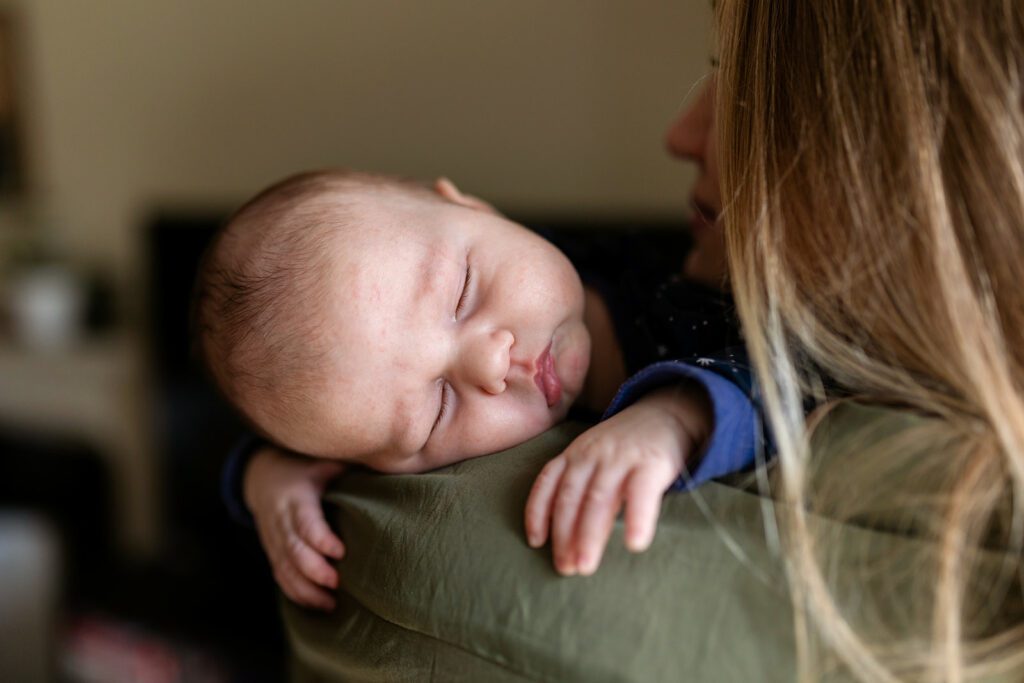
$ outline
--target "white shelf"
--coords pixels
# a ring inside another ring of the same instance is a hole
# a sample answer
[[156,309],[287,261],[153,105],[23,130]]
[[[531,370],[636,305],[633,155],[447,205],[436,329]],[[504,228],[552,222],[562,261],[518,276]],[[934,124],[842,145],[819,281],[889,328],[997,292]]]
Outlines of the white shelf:
[[160,537],[157,471],[150,426],[150,401],[146,387],[141,343],[126,334],[83,343],[67,350],[35,352],[0,339],[0,424],[20,429],[83,439],[108,461],[113,477],[118,547],[135,556],[147,556],[155,552]]

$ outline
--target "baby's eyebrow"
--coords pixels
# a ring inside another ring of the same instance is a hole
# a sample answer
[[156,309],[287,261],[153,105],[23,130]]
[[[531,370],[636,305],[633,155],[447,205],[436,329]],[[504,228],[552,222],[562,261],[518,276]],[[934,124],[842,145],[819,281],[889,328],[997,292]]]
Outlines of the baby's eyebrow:
[[[460,262],[454,248],[447,244],[427,246],[418,262],[413,267],[412,290],[408,295],[409,308],[405,313],[405,321],[418,321],[429,320],[434,310],[438,315],[438,320],[442,320],[447,295],[450,291],[448,283],[454,288],[458,283],[449,275],[459,269],[452,266]],[[428,410],[423,410],[423,405],[409,405],[409,395],[401,395],[397,401],[391,424],[391,442],[405,453],[418,453],[422,451],[430,437],[435,418]],[[412,398],[415,403],[421,403],[420,387],[413,387]],[[417,381],[428,381],[435,378],[429,377],[412,379],[413,385]],[[414,373],[425,369],[413,369]],[[427,313],[424,318],[424,306]]]
[[439,257],[433,249],[427,249],[417,268],[417,275],[413,283],[417,285],[414,289],[411,304],[413,310],[409,312],[414,315],[424,301],[439,289],[441,272],[445,259]]
[[[421,319],[421,309],[426,305],[428,312],[435,304],[440,307],[439,314],[444,308],[445,277],[450,266],[455,260],[449,250],[431,248],[427,248],[416,267],[417,276],[414,280],[413,294],[410,298],[410,309],[405,316],[407,320]],[[434,418],[429,411],[417,411],[407,403],[407,397],[403,396],[396,403],[396,412],[392,424],[395,444],[403,448],[403,452],[414,453],[421,452],[429,440],[434,423]],[[427,417],[421,419],[423,425],[417,425],[414,415],[417,412]],[[414,432],[424,426],[421,437]]]

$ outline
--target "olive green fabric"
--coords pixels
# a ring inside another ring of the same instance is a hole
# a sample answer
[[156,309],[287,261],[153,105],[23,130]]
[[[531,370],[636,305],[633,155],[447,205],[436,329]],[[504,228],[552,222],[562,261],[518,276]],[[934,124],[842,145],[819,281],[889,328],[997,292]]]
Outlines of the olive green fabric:
[[[517,448],[424,474],[395,476],[355,473],[341,479],[326,495],[329,514],[347,544],[347,556],[339,565],[342,583],[337,611],[327,615],[284,604],[283,613],[295,656],[296,681],[791,681],[796,678],[792,610],[780,561],[762,514],[772,512],[772,502],[742,488],[711,482],[691,493],[666,496],[655,541],[648,552],[634,556],[624,551],[619,524],[598,572],[592,577],[562,578],[553,571],[549,548],[529,549],[522,528],[524,504],[536,473],[581,431],[581,425],[564,424]],[[903,539],[855,527],[828,529],[895,562],[911,548]]]

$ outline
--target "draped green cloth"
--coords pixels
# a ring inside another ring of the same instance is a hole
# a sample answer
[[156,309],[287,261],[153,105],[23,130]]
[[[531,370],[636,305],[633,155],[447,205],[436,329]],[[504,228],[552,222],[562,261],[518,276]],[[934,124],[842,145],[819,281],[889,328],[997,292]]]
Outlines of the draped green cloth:
[[[326,495],[328,515],[347,544],[347,556],[338,564],[342,583],[337,611],[327,615],[284,603],[283,613],[294,655],[295,681],[715,681],[794,681],[796,675],[793,611],[772,524],[764,522],[776,503],[747,487],[711,482],[690,493],[666,495],[654,544],[639,556],[624,551],[619,521],[598,573],[591,577],[561,577],[554,572],[549,548],[532,549],[526,544],[522,521],[525,502],[536,473],[583,429],[581,425],[565,424],[508,451],[416,475],[382,475],[358,472],[342,478]],[[817,528],[896,565],[918,549],[914,539],[812,517]],[[896,414],[887,428],[898,431],[917,418]],[[879,416],[869,409],[853,413],[853,423]],[[821,672],[827,680],[847,680],[834,669]]]

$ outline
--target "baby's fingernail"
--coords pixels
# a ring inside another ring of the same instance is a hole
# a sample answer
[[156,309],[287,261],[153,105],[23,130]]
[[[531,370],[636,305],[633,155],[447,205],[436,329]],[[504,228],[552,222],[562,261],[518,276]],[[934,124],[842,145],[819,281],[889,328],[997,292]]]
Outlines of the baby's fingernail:
[[528,534],[528,544],[533,548],[538,548],[541,544],[541,540],[538,534]]
[[650,539],[648,539],[639,534],[633,534],[628,536],[627,537],[625,542],[628,550],[632,552],[644,552],[650,544]]
[[596,571],[597,565],[596,557],[586,554],[581,554],[578,560],[577,566],[580,574],[586,576],[592,575]]

